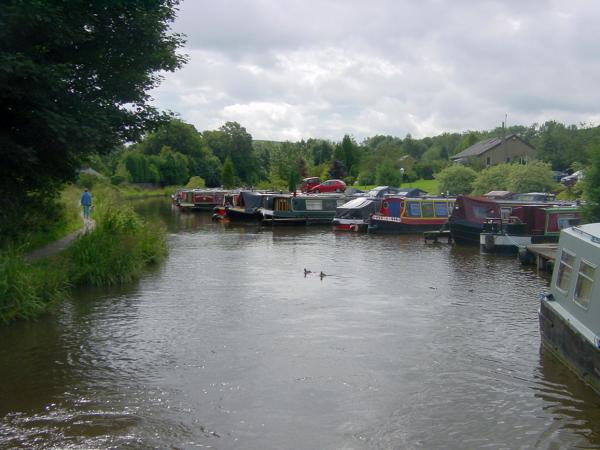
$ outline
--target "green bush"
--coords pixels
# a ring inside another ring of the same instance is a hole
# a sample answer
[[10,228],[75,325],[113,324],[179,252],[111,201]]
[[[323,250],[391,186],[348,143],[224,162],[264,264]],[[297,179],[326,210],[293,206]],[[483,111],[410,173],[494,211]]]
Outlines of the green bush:
[[457,164],[455,164],[446,168],[436,175],[437,181],[438,179],[440,192],[448,192],[452,195],[467,194],[471,192],[473,183],[477,176],[477,172],[469,167],[467,167]]
[[125,205],[110,203],[100,203],[96,216],[97,225],[94,230],[81,236],[67,251],[70,277],[74,283],[79,285],[88,284],[98,286],[107,286],[125,283],[137,279],[146,265],[156,263],[162,260],[166,254],[166,242],[164,238],[164,230],[156,225],[152,225],[141,219],[132,209]]

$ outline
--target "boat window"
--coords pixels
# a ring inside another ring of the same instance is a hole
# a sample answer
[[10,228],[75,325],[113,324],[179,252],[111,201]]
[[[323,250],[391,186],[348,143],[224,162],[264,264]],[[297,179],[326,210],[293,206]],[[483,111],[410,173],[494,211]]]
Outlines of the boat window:
[[429,218],[430,217],[434,217],[434,207],[433,202],[423,202],[421,205],[422,212],[422,216],[425,217]]
[[575,255],[563,249],[561,255],[556,283],[556,287],[565,293],[568,289],[573,268],[575,260]]
[[276,200],[274,209],[278,211],[289,211],[289,203],[288,199],[284,198],[281,198]]
[[560,217],[557,219],[558,223],[558,229],[560,230],[574,226],[579,225],[581,221],[581,219],[577,217],[569,216],[571,217]]
[[420,202],[411,201],[407,201],[406,204],[406,216],[411,217],[421,217],[421,207]]
[[446,202],[435,202],[435,216],[438,217],[448,217],[449,213],[448,206]]
[[576,285],[574,299],[575,302],[586,309],[588,309],[593,285],[596,266],[593,265],[581,259]]
[[502,220],[508,221],[512,214],[512,207],[501,207],[501,216]]
[[306,202],[306,210],[321,210],[323,209],[322,200],[320,199],[307,199]]

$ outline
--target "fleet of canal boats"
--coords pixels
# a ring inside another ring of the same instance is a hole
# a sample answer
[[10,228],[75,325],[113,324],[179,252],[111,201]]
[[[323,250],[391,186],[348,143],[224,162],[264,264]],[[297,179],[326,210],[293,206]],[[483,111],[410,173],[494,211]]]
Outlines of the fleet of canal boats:
[[206,210],[214,208],[214,220],[252,222],[264,225],[295,224],[331,224],[334,230],[376,233],[421,233],[437,230],[441,233],[449,233],[455,243],[479,245],[483,252],[515,252],[531,244],[558,241],[558,250],[551,283],[551,292],[543,296],[539,311],[540,327],[544,344],[600,394],[600,274],[600,223],[581,225],[581,210],[578,204],[558,202],[545,194],[533,193],[517,196],[501,192],[491,193],[485,196],[432,197],[418,190],[402,190],[381,185],[368,193],[350,194],[323,194],[291,193],[245,190],[230,191],[215,189],[178,190],[173,196],[173,203],[183,210]]

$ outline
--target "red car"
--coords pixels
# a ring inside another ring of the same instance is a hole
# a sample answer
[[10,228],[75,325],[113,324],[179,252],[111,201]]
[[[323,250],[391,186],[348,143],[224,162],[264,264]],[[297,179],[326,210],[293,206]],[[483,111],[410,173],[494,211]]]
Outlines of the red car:
[[308,191],[311,193],[334,192],[344,192],[346,189],[346,184],[341,180],[334,179],[332,180],[328,180],[321,183],[313,187]]
[[304,192],[308,192],[313,188],[321,183],[321,181],[319,177],[311,177],[303,179],[301,186],[301,191]]

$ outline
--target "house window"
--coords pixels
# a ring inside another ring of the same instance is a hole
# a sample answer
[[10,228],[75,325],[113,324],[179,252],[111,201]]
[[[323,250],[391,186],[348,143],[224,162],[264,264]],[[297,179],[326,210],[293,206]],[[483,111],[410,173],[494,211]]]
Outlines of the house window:
[[486,159],[486,165],[489,166],[491,165],[491,158],[488,156]]
[[589,263],[583,260],[581,260],[578,273],[575,290],[574,301],[587,310],[589,306],[594,279],[594,276],[596,267]]
[[510,157],[507,157],[506,159],[506,163],[510,163],[511,160]]
[[563,292],[566,292],[568,289],[571,276],[575,260],[575,255],[564,249],[562,249],[558,273],[556,281],[556,287]]

